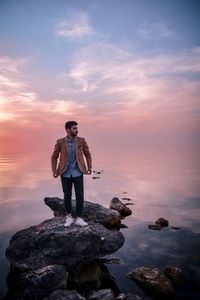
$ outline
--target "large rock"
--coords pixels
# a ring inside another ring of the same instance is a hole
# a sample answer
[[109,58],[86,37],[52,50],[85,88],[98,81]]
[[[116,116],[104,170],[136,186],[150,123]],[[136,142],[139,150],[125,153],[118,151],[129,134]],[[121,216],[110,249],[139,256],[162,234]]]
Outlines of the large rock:
[[126,275],[129,279],[133,280],[137,283],[150,295],[155,299],[163,299],[167,300],[170,299],[174,299],[175,295],[175,290],[172,283],[165,275],[161,274],[158,268],[153,268],[139,267],[141,268],[137,268],[130,272]]
[[93,290],[112,289],[114,295],[118,295],[120,291],[116,283],[116,279],[109,271],[106,265],[100,261],[103,259],[93,259],[93,260],[77,264],[70,273],[69,275],[68,282],[68,288],[77,290],[80,293],[85,297],[88,298],[90,295],[90,291]]
[[90,295],[87,299],[90,300],[114,300],[115,298],[113,293],[111,289],[104,289],[100,290],[96,290],[92,291]]
[[74,290],[57,290],[53,292],[47,297],[43,298],[43,300],[86,300],[85,297],[82,296]]
[[[92,203],[87,201],[84,201],[84,205],[82,215],[85,221],[93,222],[102,224],[103,225],[108,228],[112,228],[114,227],[118,228],[121,222],[121,217],[120,213],[115,210],[106,208],[99,204]],[[65,216],[66,214],[64,207],[64,200],[60,198],[56,197],[45,197],[44,200],[45,204],[51,208],[54,213],[54,216]],[[72,206],[75,207],[76,203],[74,199],[72,201]],[[74,212],[71,214],[75,216]]]
[[37,299],[38,300],[43,298],[56,289],[65,289],[67,285],[68,274],[63,266],[57,265],[50,265],[43,268],[29,272],[25,272],[14,274],[11,272],[7,278],[8,291],[3,300],[9,300],[13,299],[20,300],[33,300]]
[[128,293],[128,294],[121,293],[114,299],[117,300],[142,300],[143,298],[135,294]]
[[68,281],[68,287],[71,289],[86,291],[92,289],[98,289],[101,287],[103,279],[105,276],[104,270],[101,268],[101,264],[98,261],[94,260],[93,261],[82,264],[81,263],[76,266],[76,268],[74,267],[70,274]]
[[163,227],[167,227],[169,225],[169,221],[167,219],[163,218],[159,218],[155,223],[161,225]]
[[132,211],[123,203],[118,199],[120,198],[114,197],[111,201],[109,207],[109,209],[111,209],[115,210],[119,212],[122,218],[123,218],[132,214]]
[[64,227],[64,217],[54,217],[54,218],[46,220],[38,225],[29,227],[19,231],[12,236],[10,243],[5,253],[6,256],[13,266],[23,271],[36,269],[53,264],[63,264],[68,268],[71,266],[84,259],[104,256],[112,253],[118,250],[124,243],[124,237],[122,233],[117,230],[110,230],[104,227],[102,224],[88,223],[88,226],[81,227],[73,223],[70,227]]

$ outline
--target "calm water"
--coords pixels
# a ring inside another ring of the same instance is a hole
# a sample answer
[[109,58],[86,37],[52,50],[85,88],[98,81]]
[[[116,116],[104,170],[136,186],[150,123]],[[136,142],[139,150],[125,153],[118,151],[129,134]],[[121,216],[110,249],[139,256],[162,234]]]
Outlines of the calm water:
[[[196,300],[199,296],[198,286],[200,280],[200,181],[199,157],[194,152],[172,151],[160,151],[148,153],[148,151],[127,156],[122,160],[120,155],[117,159],[103,158],[93,159],[93,169],[98,171],[103,170],[99,179],[92,179],[91,175],[84,175],[85,193],[85,200],[101,204],[108,208],[110,201],[113,197],[130,197],[134,205],[130,207],[134,213],[122,222],[129,227],[121,230],[125,237],[125,242],[122,248],[108,257],[117,256],[123,261],[120,265],[106,265],[116,278],[119,288],[124,292],[136,292],[142,296],[141,290],[133,282],[125,278],[125,274],[134,268],[143,266],[157,267],[162,270],[168,264],[182,267],[187,274],[189,281],[179,292],[179,298],[182,294],[192,296]],[[4,294],[6,290],[5,278],[9,270],[9,265],[5,258],[4,253],[11,237],[15,232],[23,228],[35,225],[53,216],[49,208],[44,205],[44,196],[63,196],[61,187],[60,178],[54,179],[51,175],[50,161],[49,157],[36,157],[28,156],[23,158],[17,157],[0,157],[1,176],[0,187],[0,263],[1,267],[0,282],[0,296]],[[166,217],[169,221],[169,225],[180,226],[182,230],[174,231],[169,227],[159,231],[148,230],[148,224],[153,222],[160,217]],[[73,189],[73,199],[75,194]]]

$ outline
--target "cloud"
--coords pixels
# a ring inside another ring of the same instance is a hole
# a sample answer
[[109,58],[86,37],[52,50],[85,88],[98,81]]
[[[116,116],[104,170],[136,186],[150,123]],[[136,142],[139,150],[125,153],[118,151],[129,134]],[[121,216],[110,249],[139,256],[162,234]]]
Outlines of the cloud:
[[[11,121],[18,120],[18,124],[29,126],[29,128],[39,128],[44,123],[57,126],[67,118],[76,116],[83,123],[97,124],[95,126],[120,126],[113,120],[120,120],[120,124],[126,124],[139,132],[139,128],[148,131],[161,131],[168,128],[175,129],[184,125],[188,129],[197,126],[198,120],[200,83],[197,79],[193,81],[186,77],[188,73],[200,71],[199,52],[197,48],[170,55],[162,54],[149,57],[125,50],[121,47],[104,42],[94,42],[85,46],[79,47],[70,58],[70,64],[68,70],[50,79],[52,92],[54,89],[56,97],[48,96],[45,102],[25,79],[27,74],[21,70],[22,65],[17,66],[17,61],[13,60],[14,71],[4,72],[0,81],[2,88],[1,95],[1,107],[0,120],[5,123]],[[1,69],[5,70],[7,61],[1,56]],[[21,62],[25,61],[22,57]]]
[[1,56],[0,59],[0,122],[13,121],[18,121],[18,124],[25,125],[30,124],[34,125],[33,119],[44,119],[48,116],[55,115],[65,115],[73,113],[77,109],[84,109],[84,105],[79,103],[75,100],[71,99],[62,100],[58,99],[52,99],[48,103],[39,98],[36,92],[32,90],[31,85],[26,82],[26,75],[24,69],[27,64],[30,63],[30,59],[24,58],[15,59],[7,56]]
[[19,79],[20,77],[20,72],[22,76],[21,71],[24,65],[28,63],[31,60],[28,58],[18,58],[14,59],[8,56],[0,56],[0,90],[1,94],[8,95],[9,97],[9,93],[13,91],[18,91],[21,89],[26,87],[26,84]]
[[91,115],[91,121],[97,124],[99,120],[110,127],[113,120],[120,120],[120,124],[127,124],[127,126],[136,132],[141,132],[141,130],[148,132],[161,132],[165,129],[174,133],[179,131],[192,132],[192,130],[197,131],[199,122],[199,110],[200,84],[198,80],[191,81],[188,74],[192,72],[196,73],[200,71],[200,61],[198,51],[192,49],[174,54],[163,54],[152,57],[141,55],[127,51],[122,48],[107,43],[93,43],[74,52],[69,70],[64,74],[60,75],[58,79],[62,82],[62,90],[59,90],[63,96],[68,96],[69,90],[71,95],[83,103],[88,107],[87,113]]
[[144,22],[138,30],[137,32],[139,36],[140,36],[143,38],[153,39],[160,38],[171,38],[175,36],[175,33],[171,30],[168,27],[164,22],[159,22],[151,23],[151,24]]
[[[1,109],[0,116],[0,122],[7,121],[18,121],[18,124],[24,125],[33,123],[32,125],[34,126],[34,120],[45,120],[54,116],[58,118],[61,116],[67,117],[65,116],[72,114],[76,114],[80,110],[85,108],[85,106],[74,101],[70,100],[65,101],[61,100],[53,100],[49,102],[45,102],[38,99],[36,94],[30,92],[28,93],[20,94],[12,97],[12,99],[8,101],[4,98],[0,97],[0,105]],[[23,95],[26,94],[26,96]]]
[[81,39],[85,37],[91,36],[95,34],[95,31],[92,26],[89,17],[87,13],[83,12],[71,12],[66,18],[66,19],[59,22],[56,26],[56,28],[55,35],[63,37],[67,39],[74,40]]
[[[142,82],[147,79],[155,78],[164,75],[168,77],[175,74],[179,78],[182,72],[199,72],[200,70],[199,53],[193,53],[193,50],[181,53],[168,55],[157,55],[153,57],[143,56],[137,54],[131,53],[112,45],[104,43],[97,43],[85,47],[79,48],[78,51],[74,52],[69,70],[64,74],[58,76],[63,79],[69,80],[70,85],[75,84],[75,91],[78,86],[82,92],[88,92],[93,91],[109,84],[115,88],[116,84],[117,84],[117,90],[124,90],[124,83],[134,83],[130,86],[136,86],[138,81]],[[127,91],[131,90],[129,87]]]

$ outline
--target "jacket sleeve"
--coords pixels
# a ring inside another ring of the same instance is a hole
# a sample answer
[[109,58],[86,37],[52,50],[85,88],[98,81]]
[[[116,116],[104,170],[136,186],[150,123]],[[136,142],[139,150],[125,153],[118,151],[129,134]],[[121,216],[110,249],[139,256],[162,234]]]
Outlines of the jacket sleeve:
[[55,146],[54,145],[54,150],[51,156],[51,162],[52,172],[55,173],[56,173],[57,167],[57,161],[59,156],[60,150],[60,145],[58,140],[57,139]]
[[83,139],[83,152],[86,158],[87,164],[88,169],[92,169],[92,159],[88,144],[87,143],[85,139]]

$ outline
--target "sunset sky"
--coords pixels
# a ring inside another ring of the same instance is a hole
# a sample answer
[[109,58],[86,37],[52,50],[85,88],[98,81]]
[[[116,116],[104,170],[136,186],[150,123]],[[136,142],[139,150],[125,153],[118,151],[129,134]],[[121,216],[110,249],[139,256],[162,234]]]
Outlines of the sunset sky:
[[0,155],[21,153],[31,147],[35,151],[39,148],[52,152],[55,139],[65,136],[64,123],[69,120],[77,120],[79,128],[79,136],[84,136],[94,150],[103,141],[114,148],[121,141],[126,141],[131,148],[136,143],[173,143],[198,144],[200,112],[200,20],[199,16],[200,1],[170,0],[165,1],[151,0],[45,0],[38,1],[26,0],[0,0]]

